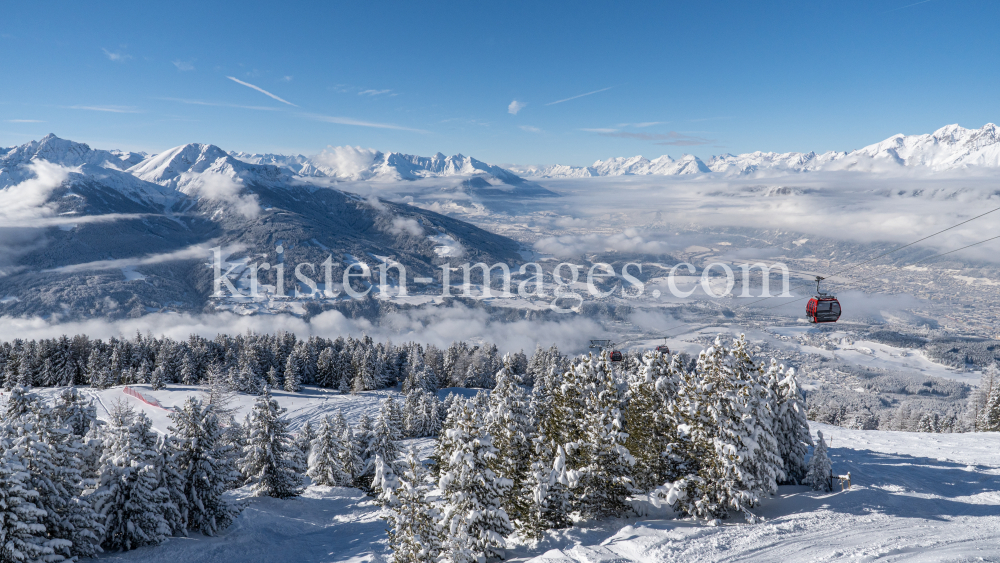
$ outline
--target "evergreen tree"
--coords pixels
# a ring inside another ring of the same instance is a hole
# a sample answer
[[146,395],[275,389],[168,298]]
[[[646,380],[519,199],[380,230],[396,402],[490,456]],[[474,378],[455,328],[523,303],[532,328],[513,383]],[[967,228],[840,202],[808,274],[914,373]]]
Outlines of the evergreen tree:
[[188,503],[185,488],[185,480],[176,467],[177,451],[172,437],[161,435],[157,437],[155,449],[156,454],[155,461],[159,478],[159,488],[166,493],[169,502],[161,504],[161,512],[173,535],[187,535],[186,518],[188,511]]
[[675,370],[671,367],[669,357],[653,350],[643,356],[634,376],[629,379],[628,404],[624,417],[625,426],[628,436],[624,444],[635,460],[632,475],[635,488],[646,493],[674,477],[677,445],[679,441],[674,403],[679,379]]
[[628,508],[627,502],[631,489],[631,469],[634,459],[624,445],[627,437],[620,410],[623,399],[608,364],[605,352],[599,357],[589,356],[576,366],[579,379],[584,382],[587,393],[585,397],[585,416],[579,420],[585,426],[580,430],[584,441],[578,446],[580,462],[579,479],[574,479],[583,514],[605,517],[623,515]]
[[234,479],[234,475],[232,447],[225,443],[223,430],[211,404],[207,405],[189,396],[181,409],[169,415],[173,424],[168,428],[173,435],[175,451],[174,466],[181,479],[180,488],[185,501],[183,519],[186,528],[213,537],[229,526],[239,512],[238,508],[223,498],[228,483]]
[[779,454],[782,460],[782,468],[785,474],[785,483],[798,484],[805,477],[805,458],[809,445],[812,445],[804,402],[793,369],[786,370],[773,359],[768,370],[769,381],[777,400],[776,413],[774,421],[774,434],[778,441]]
[[284,373],[284,390],[290,392],[298,392],[301,390],[302,378],[301,370],[297,361],[294,355],[290,355],[287,360]]
[[748,444],[751,455],[742,461],[741,466],[753,476],[752,488],[759,495],[769,495],[777,493],[777,483],[785,479],[782,456],[775,433],[775,410],[778,400],[767,374],[753,361],[745,335],[741,334],[734,342],[732,353],[736,374],[745,382],[743,403],[746,409],[743,415],[743,420],[749,434]]
[[86,435],[91,425],[97,420],[96,413],[96,407],[92,400],[85,399],[81,393],[74,387],[68,387],[60,392],[57,398],[56,403],[52,411],[53,416],[74,435],[81,438]]
[[569,482],[566,466],[566,458],[562,446],[558,446],[554,461],[551,467],[540,461],[533,461],[526,485],[528,496],[527,509],[520,526],[522,533],[527,537],[537,539],[541,537],[544,530],[565,528],[571,526],[570,514],[572,509],[569,497]]
[[0,560],[13,562],[28,561],[37,561],[51,558],[54,553],[53,548],[45,545],[45,526],[39,521],[45,517],[45,511],[36,507],[34,501],[38,496],[37,492],[29,488],[26,482],[27,475],[16,449],[8,447],[9,442],[5,440],[3,450],[0,454],[0,538],[4,542],[0,547]]
[[84,497],[83,456],[84,447],[80,436],[76,436],[53,412],[39,401],[31,401],[31,411],[4,430],[11,433],[9,446],[17,451],[28,475],[27,486],[39,494],[33,503],[46,514],[38,521],[45,527],[47,539],[46,545],[54,550],[53,557],[70,559],[79,556],[90,557],[98,550],[104,531],[88,498]]
[[302,468],[298,459],[300,452],[294,442],[288,428],[290,423],[282,416],[287,409],[280,408],[275,400],[271,397],[269,389],[265,388],[263,394],[258,397],[250,415],[247,443],[243,451],[243,457],[240,461],[240,470],[247,478],[247,484],[251,484],[254,496],[269,496],[277,498],[287,498],[297,496],[302,492]]
[[[350,476],[351,485],[357,483],[361,477],[363,466],[362,454],[363,450],[361,444],[354,434],[353,428],[345,424],[344,429],[341,435],[341,441],[343,445],[340,456],[342,466],[346,475]],[[342,416],[342,412],[337,414]]]
[[181,382],[185,385],[196,385],[198,382],[198,372],[196,363],[191,354],[189,353],[183,355],[181,362],[180,375]]
[[832,465],[827,453],[827,446],[823,438],[822,432],[817,431],[818,439],[814,448],[813,456],[810,459],[807,472],[803,482],[812,485],[813,489],[823,491],[832,491]]
[[336,372],[337,354],[336,349],[332,347],[327,347],[319,355],[317,359],[317,368],[316,381],[317,385],[326,388],[335,388],[337,382],[336,377]]
[[442,521],[447,537],[444,543],[442,561],[450,563],[467,563],[485,559],[504,559],[505,539],[513,530],[507,514],[501,506],[501,499],[510,493],[511,482],[496,475],[490,467],[497,454],[492,438],[470,403],[466,403],[461,413],[445,433],[454,446],[437,483],[444,497]]
[[305,461],[309,458],[311,446],[313,441],[316,437],[316,433],[310,421],[306,421],[301,430],[296,436],[295,443],[302,455],[301,459],[305,466]]
[[[517,382],[517,378],[513,371],[511,355],[506,355],[503,359],[502,367],[496,376],[496,386],[489,396],[489,410],[486,430],[492,435],[494,444],[498,451],[491,467],[498,476],[511,481],[513,491],[522,492],[531,465],[533,429],[530,418],[528,393]],[[512,494],[505,497],[502,504],[509,517],[522,520],[527,509],[523,495]]]
[[995,432],[1000,431],[1000,381],[996,381],[990,387],[987,394],[984,406],[980,413],[977,426],[979,431],[990,432]]
[[[364,442],[363,467],[360,475],[361,479],[359,485],[363,490],[371,490],[371,484],[374,474],[376,457],[380,458],[387,464],[394,467],[400,453],[399,441],[402,436],[400,429],[396,427],[392,419],[392,399],[384,399],[381,405],[380,411],[373,424]],[[363,435],[359,432],[359,438]]]
[[165,388],[165,371],[162,365],[155,368],[150,375],[149,382],[153,390],[157,390]]
[[168,491],[161,488],[156,459],[155,438],[150,436],[150,421],[141,411],[137,412],[120,403],[112,414],[112,421],[106,432],[105,450],[101,458],[100,485],[94,496],[96,509],[102,519],[105,530],[104,547],[114,550],[130,550],[141,546],[160,544],[171,532],[170,525],[164,517],[164,505],[170,503]]
[[328,486],[350,486],[352,482],[352,475],[344,468],[344,452],[345,446],[340,435],[336,431],[335,424],[331,417],[327,416],[323,418],[318,432],[311,442],[311,452],[308,459],[308,470],[307,474],[312,480],[314,484]]
[[428,478],[428,474],[416,456],[415,451],[410,450],[400,467],[400,474],[397,478],[397,484],[390,497],[383,499],[389,506],[389,545],[393,550],[393,563],[434,563],[438,561],[442,546],[443,532],[438,522],[440,515],[428,498],[431,488]]

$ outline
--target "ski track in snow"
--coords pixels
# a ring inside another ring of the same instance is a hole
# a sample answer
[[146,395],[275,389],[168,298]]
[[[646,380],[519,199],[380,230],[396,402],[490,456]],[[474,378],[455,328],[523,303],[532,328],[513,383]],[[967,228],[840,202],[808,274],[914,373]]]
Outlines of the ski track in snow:
[[[823,561],[837,559],[856,561],[1000,561],[1000,433],[938,434],[854,430],[812,422],[812,432],[823,431],[836,474],[851,472],[854,488],[826,494],[795,486],[785,487],[753,511],[766,521],[749,525],[738,515],[715,527],[699,521],[673,519],[668,510],[653,511],[649,517],[577,523],[572,529],[552,531],[538,545],[510,545],[509,561],[539,563],[615,563],[675,561]],[[211,563],[273,561],[374,563],[387,554],[385,525],[378,506],[356,489],[309,487],[301,498],[286,500],[247,498],[245,488],[229,494],[248,503],[234,525],[217,537],[170,538],[165,544],[124,553],[106,553],[99,558],[110,561],[187,562]],[[308,386],[302,393],[273,392],[295,428],[343,408],[348,421],[355,424],[364,412],[374,416],[381,398],[401,395],[392,389],[347,396]],[[97,401],[100,418],[118,399],[146,412],[161,433],[169,426],[168,411],[142,403],[117,387],[105,390],[81,389]],[[173,386],[156,392],[141,384],[133,388],[169,407],[182,404],[187,396],[201,394],[202,387]],[[403,447],[415,447],[423,458],[432,454],[433,439],[407,440]],[[255,397],[240,395],[233,402],[241,419]],[[41,395],[55,394],[53,389],[38,389]]]

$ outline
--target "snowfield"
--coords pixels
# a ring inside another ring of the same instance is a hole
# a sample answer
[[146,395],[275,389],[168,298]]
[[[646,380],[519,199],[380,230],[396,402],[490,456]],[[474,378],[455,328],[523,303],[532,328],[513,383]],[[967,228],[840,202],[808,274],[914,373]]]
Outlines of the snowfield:
[[[812,422],[812,433],[824,432],[835,474],[851,473],[853,488],[824,494],[801,486],[781,487],[778,494],[753,511],[764,520],[752,525],[737,515],[714,526],[702,521],[675,519],[669,509],[656,509],[639,498],[634,503],[647,517],[577,523],[572,529],[552,531],[537,545],[510,543],[508,560],[537,563],[606,563],[683,561],[805,561],[841,559],[856,561],[1000,561],[1000,433],[939,434],[854,430]],[[386,527],[379,506],[357,489],[310,486],[302,497],[288,500],[249,497],[247,488],[228,493],[247,505],[234,524],[217,537],[172,538],[159,546],[100,556],[107,561],[182,562],[371,562],[387,560]],[[342,407],[350,423],[355,423],[364,412],[375,413],[379,399],[400,394],[392,390],[346,395],[308,387],[301,393],[274,392],[296,429]],[[168,411],[145,403],[115,388],[102,391],[82,390],[99,400],[99,418],[119,399],[147,412],[160,432],[169,426]],[[179,386],[153,392],[145,385],[133,389],[167,407],[181,404],[187,396],[201,393],[202,388]],[[431,439],[407,440],[426,458],[434,445]],[[254,398],[240,394],[233,403],[241,417]]]
[[820,429],[831,444],[829,452],[836,474],[852,473],[853,489],[822,494],[805,487],[781,487],[779,494],[754,511],[766,522],[747,525],[740,516],[715,527],[688,520],[649,519],[621,521],[617,531],[611,525],[585,533],[574,530],[559,540],[564,544],[528,560],[534,563],[610,563],[672,561],[821,561],[837,559],[856,561],[991,561],[1000,560],[1000,433],[936,434],[854,430],[812,423],[813,434]]

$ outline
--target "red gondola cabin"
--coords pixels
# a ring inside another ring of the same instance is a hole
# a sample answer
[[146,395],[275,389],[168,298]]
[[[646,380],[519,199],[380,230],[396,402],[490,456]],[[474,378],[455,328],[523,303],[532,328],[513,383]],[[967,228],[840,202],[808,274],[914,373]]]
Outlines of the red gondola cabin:
[[656,347],[656,352],[657,352],[664,355],[668,355],[670,354],[670,350],[668,346],[665,345],[661,345]]
[[623,361],[623,353],[617,350],[615,350],[611,352],[610,357],[610,361],[614,362],[618,362]]
[[820,282],[825,278],[816,276],[817,294],[807,302],[806,313],[808,318],[811,323],[819,323],[836,322],[839,318],[841,314],[841,306],[836,297],[820,290]]
[[841,306],[838,300],[833,296],[824,294],[815,296],[809,300],[806,309],[807,315],[811,323],[819,323],[836,322],[839,318],[841,314]]

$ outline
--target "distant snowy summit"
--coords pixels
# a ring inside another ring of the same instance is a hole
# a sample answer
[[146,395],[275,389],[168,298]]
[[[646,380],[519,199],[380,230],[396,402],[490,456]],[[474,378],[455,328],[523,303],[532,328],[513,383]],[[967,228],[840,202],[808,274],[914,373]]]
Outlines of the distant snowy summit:
[[50,134],[39,140],[14,147],[0,148],[0,189],[23,181],[32,175],[25,166],[33,160],[42,160],[73,168],[83,166],[125,172],[142,180],[175,188],[183,186],[193,175],[207,172],[259,183],[282,181],[291,176],[324,177],[344,181],[388,181],[443,177],[470,177],[476,185],[519,187],[523,191],[528,188],[524,179],[509,170],[460,154],[449,156],[440,153],[427,157],[355,147],[331,147],[314,156],[246,153],[224,150],[212,144],[190,143],[153,155],[115,150],[101,150]]
[[893,169],[922,167],[936,171],[981,167],[1000,167],[1000,134],[996,125],[990,123],[979,129],[968,129],[955,125],[945,126],[931,134],[917,135],[895,135],[885,140],[851,152],[801,153],[754,152],[736,155],[726,154],[715,156],[705,162],[693,155],[685,155],[677,161],[666,155],[652,160],[639,156],[599,160],[587,168],[563,165],[512,167],[513,172],[527,177],[570,178],[634,175],[685,175],[715,173],[726,175],[747,175],[765,171],[788,172],[803,172],[825,170],[889,171]]
[[513,167],[512,169],[521,175],[536,177],[573,177],[577,178],[607,176],[640,175],[685,175],[707,173],[712,171],[701,159],[692,155],[683,155],[681,159],[675,160],[669,156],[664,155],[653,160],[649,160],[641,156],[612,158],[604,161],[598,160],[592,166],[584,167],[576,167],[564,165],[554,165],[539,167]]
[[426,157],[347,146],[343,147],[331,147],[312,157],[298,155],[290,156],[274,154],[255,154],[240,152],[230,152],[231,156],[248,163],[274,165],[299,176],[328,177],[340,180],[414,180],[423,178],[459,176],[487,176],[503,184],[516,185],[524,183],[523,179],[511,171],[461,154],[446,156],[440,152],[430,157]]

